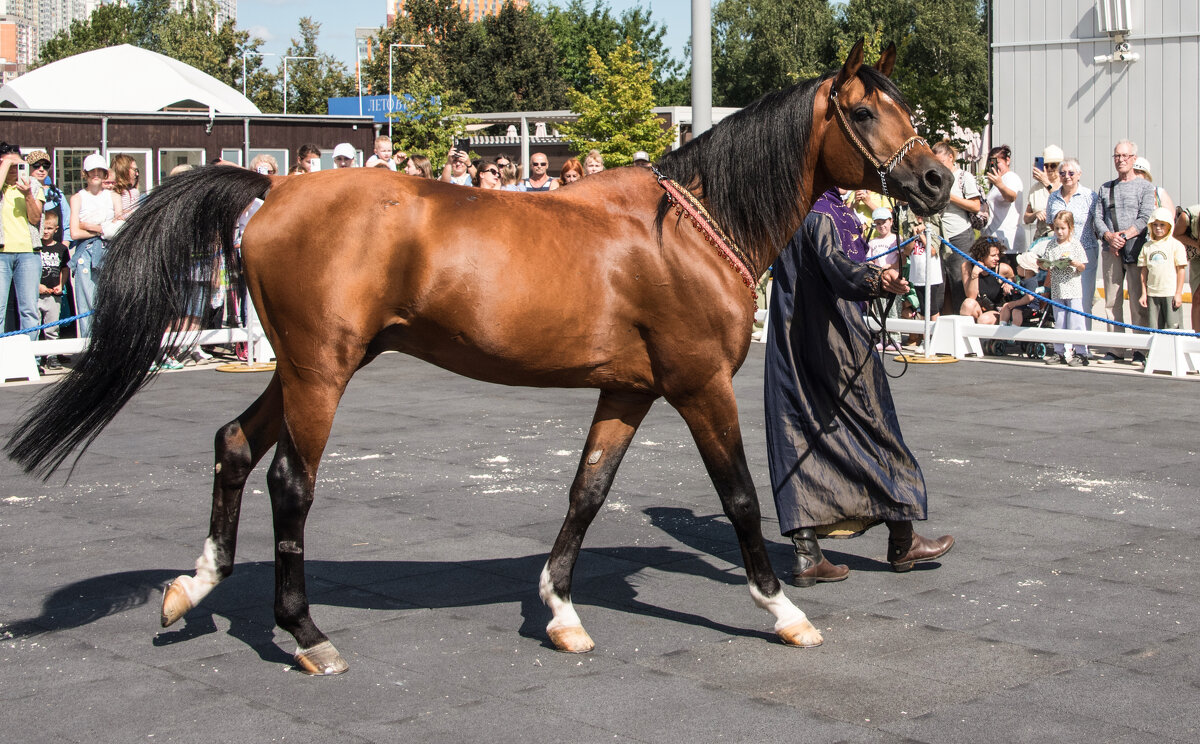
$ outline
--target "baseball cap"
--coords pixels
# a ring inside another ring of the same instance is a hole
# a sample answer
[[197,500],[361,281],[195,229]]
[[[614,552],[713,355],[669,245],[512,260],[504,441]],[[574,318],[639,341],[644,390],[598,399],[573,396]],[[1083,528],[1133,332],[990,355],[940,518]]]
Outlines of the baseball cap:
[[884,207],[878,207],[872,213],[872,221],[890,219],[893,217],[891,210]]
[[1043,152],[1043,160],[1047,163],[1061,163],[1065,157],[1064,151],[1056,145],[1051,144],[1046,147]]
[[88,172],[97,169],[103,169],[108,170],[109,164],[106,158],[98,153],[92,153],[84,159],[82,167],[83,171]]
[[1145,174],[1148,180],[1152,181],[1151,166],[1148,160],[1144,157],[1138,156],[1135,161],[1133,168],[1134,171],[1141,172]]
[[352,160],[354,160],[357,154],[354,147],[348,143],[341,143],[336,145],[333,151],[333,157],[346,157]]
[[43,150],[35,150],[27,154],[25,158],[26,163],[32,166],[41,161],[52,162],[48,153]]
[[644,151],[638,151],[633,154],[633,162],[645,161],[648,162],[650,161],[649,155]]

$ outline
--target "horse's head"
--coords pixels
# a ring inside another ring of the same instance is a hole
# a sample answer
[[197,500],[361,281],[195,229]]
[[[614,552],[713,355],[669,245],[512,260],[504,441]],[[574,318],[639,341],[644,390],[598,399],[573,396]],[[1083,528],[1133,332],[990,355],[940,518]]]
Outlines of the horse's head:
[[[909,108],[889,78],[896,59],[894,43],[884,52],[876,68],[863,65],[863,43],[861,39],[851,51],[841,70],[818,89],[813,138],[820,149],[818,171],[834,184],[846,188],[861,188],[880,192],[904,201],[919,215],[935,214],[948,203],[953,175],[936,160],[928,144],[913,129]],[[815,122],[824,122],[819,138]]]

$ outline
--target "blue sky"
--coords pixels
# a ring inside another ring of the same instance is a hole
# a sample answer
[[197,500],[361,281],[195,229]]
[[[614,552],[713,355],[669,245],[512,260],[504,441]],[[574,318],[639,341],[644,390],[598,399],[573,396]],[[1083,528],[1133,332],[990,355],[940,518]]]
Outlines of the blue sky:
[[[353,69],[354,53],[354,28],[361,26],[380,26],[386,21],[386,0],[340,0],[336,2],[325,0],[238,0],[238,26],[264,39],[263,51],[282,54],[297,33],[299,17],[309,16],[321,24],[320,51],[334,55]],[[691,0],[607,0],[615,15],[636,4],[650,9],[655,22],[667,25],[666,43],[676,58],[681,60],[683,50],[690,36]],[[547,0],[534,0],[544,5]]]

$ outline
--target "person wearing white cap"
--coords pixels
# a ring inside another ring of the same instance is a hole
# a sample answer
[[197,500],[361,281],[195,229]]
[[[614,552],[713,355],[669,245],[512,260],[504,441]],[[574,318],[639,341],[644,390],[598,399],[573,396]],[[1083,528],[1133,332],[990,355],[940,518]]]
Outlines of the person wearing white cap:
[[[114,192],[103,188],[103,182],[107,177],[109,166],[107,159],[98,153],[92,153],[83,160],[82,169],[86,182],[86,186],[70,198],[72,243],[70,266],[73,278],[73,292],[76,314],[87,314],[93,307],[97,284],[101,276],[106,248],[102,235],[103,225],[112,222],[121,209],[120,196]],[[79,337],[90,336],[91,316],[86,315],[77,321]]]
[[[1146,157],[1138,156],[1135,161],[1133,167],[1135,175],[1149,182],[1153,183],[1153,179],[1150,163]],[[1165,189],[1160,186],[1155,186],[1155,201],[1156,207],[1166,207],[1171,213],[1175,213],[1175,204]]]
[[355,149],[350,143],[341,143],[335,146],[333,153],[334,164],[335,168],[348,168],[353,167],[357,154]]
[[632,163],[636,166],[649,168],[651,164],[649,156],[647,152],[639,150],[633,154]]
[[1174,212],[1164,207],[1157,207],[1152,214],[1148,226],[1148,239],[1141,252],[1138,261],[1142,289],[1140,303],[1147,308],[1150,327],[1158,329],[1180,329],[1182,296],[1186,281],[1185,275],[1188,264],[1185,245],[1171,235],[1175,225]]
[[1046,211],[1049,194],[1062,186],[1058,171],[1065,155],[1061,148],[1052,144],[1044,149],[1041,159],[1041,167],[1036,159],[1031,173],[1036,184],[1029,192],[1023,218],[1024,225],[1035,224],[1033,241],[1049,236],[1052,231]]

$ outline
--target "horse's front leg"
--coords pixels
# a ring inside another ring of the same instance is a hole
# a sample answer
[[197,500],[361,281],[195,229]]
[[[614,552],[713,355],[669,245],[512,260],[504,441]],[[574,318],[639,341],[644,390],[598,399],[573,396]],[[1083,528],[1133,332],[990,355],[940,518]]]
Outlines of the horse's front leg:
[[731,378],[713,379],[703,391],[670,401],[678,410],[688,426],[697,445],[708,473],[720,497],[724,512],[731,522],[737,535],[752,598],[758,606],[769,611],[776,619],[774,630],[786,644],[805,647],[819,646],[823,640],[819,632],[783,592],[769,560],[761,530],[761,519],[758,499],[746,461]]
[[290,387],[284,386],[284,417],[274,458],[268,474],[275,540],[275,596],[274,611],[277,624],[297,640],[297,649],[294,655],[298,666],[307,673],[317,675],[339,674],[347,670],[348,665],[325,635],[317,628],[310,615],[306,592],[304,570],[304,529],[307,515],[313,500],[318,464],[330,431],[335,410],[344,386],[297,383]]
[[620,463],[639,425],[657,396],[616,393],[602,391],[570,493],[569,510],[540,577],[540,596],[554,615],[546,631],[557,650],[574,653],[584,653],[592,650],[595,644],[584,629],[571,600],[571,587],[573,571],[585,533],[604,502]]
[[197,559],[195,574],[178,576],[164,592],[160,623],[167,628],[194,607],[222,580],[233,572],[241,500],[245,483],[250,473],[269,448],[275,444],[282,420],[280,387],[277,375],[256,402],[236,419],[222,427],[216,434],[213,494],[209,533],[201,556]]

